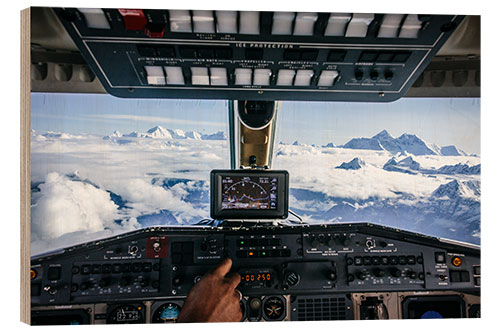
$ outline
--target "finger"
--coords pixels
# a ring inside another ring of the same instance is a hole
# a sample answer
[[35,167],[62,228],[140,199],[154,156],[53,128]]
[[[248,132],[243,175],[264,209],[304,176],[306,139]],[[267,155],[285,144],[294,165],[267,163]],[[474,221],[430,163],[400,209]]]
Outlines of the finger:
[[229,283],[231,287],[231,288],[235,288],[240,284],[241,280],[241,275],[236,272],[231,272],[226,278]]
[[229,271],[232,265],[232,262],[230,258],[226,258],[214,269],[213,274],[217,276],[224,277]]

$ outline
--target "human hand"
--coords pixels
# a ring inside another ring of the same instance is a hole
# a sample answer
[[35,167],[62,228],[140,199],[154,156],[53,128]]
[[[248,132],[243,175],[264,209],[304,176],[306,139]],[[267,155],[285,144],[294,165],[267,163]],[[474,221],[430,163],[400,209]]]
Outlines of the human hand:
[[241,278],[239,274],[235,272],[228,274],[232,264],[231,259],[227,258],[222,261],[213,271],[206,273],[197,284],[190,291],[179,315],[177,322],[233,322],[240,321],[242,317],[240,305],[240,293],[235,289],[240,282]]

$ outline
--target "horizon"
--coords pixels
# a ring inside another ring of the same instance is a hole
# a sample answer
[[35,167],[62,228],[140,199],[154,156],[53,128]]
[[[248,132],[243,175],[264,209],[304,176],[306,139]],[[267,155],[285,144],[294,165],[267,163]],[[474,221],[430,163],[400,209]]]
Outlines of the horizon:
[[[283,102],[278,117],[276,142],[297,142],[312,145],[322,146],[332,143],[337,147],[345,144],[354,138],[371,138],[385,130],[395,139],[404,134],[414,135],[430,144],[435,144],[441,147],[453,146],[470,154],[480,155],[480,99],[465,98],[457,99],[404,98],[398,101],[390,103],[369,103]],[[108,95],[86,94],[60,94],[32,93],[31,128],[39,133],[45,133],[50,131],[78,135],[84,134],[102,136],[110,135],[117,130],[123,134],[136,132],[145,133],[156,126],[174,130],[180,129],[185,132],[194,131],[203,134],[211,134],[221,131],[228,136],[228,122],[227,101],[212,100],[124,99]]]

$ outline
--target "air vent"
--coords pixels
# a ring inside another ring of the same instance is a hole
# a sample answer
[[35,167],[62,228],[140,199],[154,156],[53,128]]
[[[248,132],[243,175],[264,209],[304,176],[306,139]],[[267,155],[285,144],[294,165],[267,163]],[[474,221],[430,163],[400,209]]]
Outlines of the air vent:
[[344,320],[348,319],[348,311],[345,298],[326,298],[302,298],[297,300],[297,309],[298,315],[297,319],[300,321],[308,321],[331,320]]

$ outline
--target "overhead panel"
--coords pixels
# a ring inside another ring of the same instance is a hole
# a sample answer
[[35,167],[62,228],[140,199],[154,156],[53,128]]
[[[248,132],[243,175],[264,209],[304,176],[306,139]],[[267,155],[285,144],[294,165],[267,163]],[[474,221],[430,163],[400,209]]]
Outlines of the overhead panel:
[[388,102],[402,97],[420,75],[435,54],[461,21],[464,16],[402,14],[230,11],[194,10],[180,10],[53,8],[56,14],[75,42],[89,66],[110,94],[121,97],[138,98],[183,98],[249,100],[299,100]]

